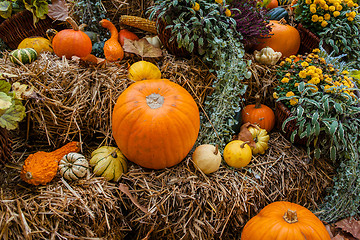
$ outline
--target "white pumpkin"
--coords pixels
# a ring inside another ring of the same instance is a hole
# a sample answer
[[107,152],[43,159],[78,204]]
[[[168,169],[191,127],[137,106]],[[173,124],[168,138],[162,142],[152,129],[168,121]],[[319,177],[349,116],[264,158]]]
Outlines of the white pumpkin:
[[105,178],[110,181],[110,180],[119,181],[123,173],[127,172],[127,161],[125,157],[118,148],[109,146],[103,146],[93,151],[91,155],[90,164],[94,169],[94,174],[97,176],[101,176]]
[[195,150],[192,156],[192,158],[197,167],[206,174],[209,174],[218,170],[220,166],[222,159],[220,151],[219,151],[217,146],[214,146],[210,144],[205,144],[198,146]]
[[67,180],[77,180],[86,176],[88,172],[89,167],[89,163],[83,155],[78,153],[72,152],[67,154],[61,159],[59,163],[59,167],[60,175]]

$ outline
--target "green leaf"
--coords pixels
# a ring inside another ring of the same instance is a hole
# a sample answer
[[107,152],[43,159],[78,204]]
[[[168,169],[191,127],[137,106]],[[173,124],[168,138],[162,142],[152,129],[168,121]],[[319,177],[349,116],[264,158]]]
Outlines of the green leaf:
[[296,135],[297,135],[297,130],[294,130],[290,137],[290,140],[293,144],[294,143]]
[[336,102],[335,101],[334,106],[335,110],[340,114],[344,113],[343,112],[343,110],[340,104]]
[[315,125],[315,135],[318,136],[319,136],[320,132],[320,126],[319,122],[316,122]]
[[330,127],[330,132],[329,130],[330,134],[330,135],[334,135],[334,134],[337,130],[338,126],[338,122],[337,121],[333,121]]
[[3,111],[10,108],[12,104],[12,98],[10,96],[3,92],[0,92],[0,110]]
[[21,103],[20,101],[13,101],[13,103],[10,108],[5,111],[0,117],[0,126],[9,130],[13,130],[17,128],[18,126],[18,122],[20,122],[25,116],[25,108]]
[[336,147],[335,146],[331,146],[330,149],[330,159],[333,161],[337,160],[336,159]]
[[0,91],[6,93],[6,94],[9,93],[9,92],[11,88],[11,84],[8,82],[4,80],[0,80]]
[[0,2],[0,16],[5,19],[10,17],[12,13],[12,5],[10,1],[4,1]]
[[312,123],[313,125],[318,122],[319,118],[319,113],[317,111],[313,114],[312,119]]
[[314,153],[315,158],[318,159],[320,158],[321,154],[321,152],[319,148],[315,148]]
[[302,106],[298,106],[297,109],[297,114],[298,118],[302,117],[304,112],[304,108]]

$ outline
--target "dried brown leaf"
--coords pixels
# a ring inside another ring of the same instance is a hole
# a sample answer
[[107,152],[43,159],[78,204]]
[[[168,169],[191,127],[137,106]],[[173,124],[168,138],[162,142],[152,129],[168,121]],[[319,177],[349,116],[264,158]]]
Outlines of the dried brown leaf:
[[256,146],[256,144],[249,130],[248,131],[248,127],[252,126],[253,127],[258,128],[258,126],[247,122],[248,123],[244,123],[240,128],[240,131],[237,138],[238,139],[245,142],[249,142],[248,145],[255,148]]
[[124,40],[124,44],[123,48],[125,52],[133,53],[138,55],[142,57],[154,57],[154,58],[163,56],[162,55],[162,50],[159,48],[152,45],[144,38],[143,38],[139,40],[130,40],[126,38]]
[[331,240],[348,240],[342,236],[338,234],[336,236],[331,238]]
[[65,21],[65,20],[69,15],[66,4],[65,0],[52,0],[52,4],[49,4],[48,7],[48,14],[47,14],[50,18],[54,20]]
[[120,191],[127,195],[130,199],[139,209],[145,213],[148,213],[148,210],[144,207],[139,204],[137,200],[137,199],[134,198],[130,192],[128,186],[122,183],[120,183],[119,187]]
[[356,220],[352,218],[348,218],[339,221],[335,224],[337,228],[341,228],[340,229],[349,233],[354,237],[358,239],[360,239],[360,221],[356,221]]

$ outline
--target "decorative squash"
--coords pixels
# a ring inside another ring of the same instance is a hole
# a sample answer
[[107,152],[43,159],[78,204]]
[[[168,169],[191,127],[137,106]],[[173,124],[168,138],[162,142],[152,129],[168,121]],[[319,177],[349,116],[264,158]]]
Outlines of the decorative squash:
[[35,49],[31,48],[24,48],[20,49],[16,49],[9,53],[9,60],[14,63],[17,64],[23,63],[24,64],[30,63],[37,59],[38,55],[37,51]]
[[113,62],[114,61],[119,61],[123,59],[124,57],[124,52],[122,47],[118,40],[118,32],[115,26],[110,21],[106,19],[102,19],[100,22],[100,25],[105,28],[106,28],[110,31],[111,35],[110,39],[109,39],[105,42],[103,50],[104,50],[104,53],[106,60]]
[[260,103],[259,98],[259,96],[256,96],[257,100],[256,99],[256,104],[251,104],[246,106],[242,109],[241,114],[242,121],[243,123],[250,122],[250,123],[258,125],[260,128],[264,129],[268,132],[269,132],[274,128],[275,124],[275,115],[272,109],[265,105]]
[[75,21],[71,18],[67,16],[66,21],[70,23],[73,29],[65,29],[58,32],[54,37],[52,41],[53,50],[56,55],[60,57],[64,56],[69,60],[72,56],[85,57],[91,53],[92,49],[92,43],[90,38],[84,32],[80,31],[78,26]]
[[263,155],[268,148],[268,142],[270,138],[266,130],[258,127],[253,127],[251,126],[247,128],[250,132],[253,138],[256,145],[255,148],[252,148],[252,154],[255,155],[259,153]]
[[94,174],[97,176],[101,176],[109,181],[113,180],[117,182],[119,181],[123,173],[127,172],[127,160],[118,148],[109,146],[103,146],[92,152],[91,156],[90,165],[94,167]]
[[38,54],[42,53],[43,52],[48,52],[53,53],[53,49],[50,40],[43,37],[38,37],[34,36],[36,37],[29,37],[22,40],[18,46],[18,49],[28,48],[32,48],[36,50]]
[[89,167],[89,163],[84,156],[84,155],[78,153],[72,152],[71,152],[67,154],[60,160],[59,167],[59,171],[61,176],[67,180],[71,181],[73,180],[77,180],[86,176],[88,172]]
[[270,47],[265,47],[259,51],[257,50],[254,51],[254,54],[255,60],[263,64],[270,65],[274,65],[278,62],[282,55],[282,53],[280,52],[276,52]]
[[278,21],[283,18],[288,19],[289,17],[288,11],[284,8],[279,6],[279,7],[274,8],[266,12],[266,16],[267,16],[269,20],[278,20]]
[[247,143],[240,140],[233,140],[226,145],[224,149],[223,156],[226,163],[230,166],[236,168],[241,168],[246,166],[250,163],[252,155],[252,151],[250,147]]
[[29,155],[24,164],[21,171],[20,176],[22,180],[30,184],[37,185],[44,185],[50,182],[54,178],[56,174],[58,169],[58,165],[63,156],[71,152],[78,152],[80,149],[80,142],[70,142],[64,146],[52,152],[48,152],[40,151]]
[[139,40],[139,37],[135,34],[126,29],[121,29],[119,32],[119,41],[122,47],[124,44],[124,40],[125,38],[131,40]]
[[139,81],[134,83],[122,92],[115,105],[112,116],[112,128],[113,136],[118,146],[127,159],[145,168],[158,169],[174,166],[183,160],[192,148],[198,136],[200,125],[200,119],[198,107],[191,95],[185,89],[179,85],[166,79]]
[[144,38],[149,42],[149,43],[155,47],[160,48],[162,47],[162,44],[160,39],[157,35],[155,36],[149,36]]
[[270,1],[266,6],[266,8],[271,9],[273,9],[279,6],[278,1],[279,0],[270,0]]
[[209,174],[214,172],[218,170],[220,166],[222,159],[220,151],[218,149],[218,145],[215,146],[210,144],[205,144],[198,146],[195,150],[192,155],[192,159],[197,167],[203,172],[206,174]]
[[288,57],[292,55],[296,55],[300,47],[300,35],[297,29],[289,25],[284,21],[270,20],[271,29],[270,33],[271,37],[269,38],[259,39],[260,44],[256,44],[255,49],[260,50],[266,47],[270,47],[277,52],[281,52],[283,57]]
[[150,62],[146,61],[139,61],[134,63],[129,67],[128,72],[128,77],[130,80],[137,81],[153,79],[160,79],[161,77],[161,72],[159,68],[157,66]]
[[248,221],[242,231],[241,240],[255,240],[259,239],[274,240],[287,240],[291,239],[302,240],[330,240],[330,236],[323,223],[310,211],[306,208],[297,204],[284,201],[278,201],[270,204],[265,207],[255,216]]

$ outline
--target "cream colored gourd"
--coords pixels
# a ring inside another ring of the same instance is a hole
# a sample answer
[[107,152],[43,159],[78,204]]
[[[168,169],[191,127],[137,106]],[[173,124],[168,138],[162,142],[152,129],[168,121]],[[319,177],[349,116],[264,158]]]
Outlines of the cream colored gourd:
[[218,146],[216,146],[209,144],[205,144],[198,146],[195,150],[192,155],[192,159],[197,167],[203,172],[206,174],[209,174],[214,172],[218,170],[220,166],[222,159],[220,151],[218,150]]
[[264,154],[265,152],[268,148],[268,142],[270,138],[266,130],[264,129],[252,127],[251,126],[247,128],[250,132],[256,144],[256,147],[251,149],[254,156],[255,155],[261,153],[259,154]]
[[125,157],[118,148],[109,146],[103,146],[92,152],[91,156],[90,165],[95,168],[93,169],[95,176],[101,176],[110,181],[110,180],[119,181],[123,173],[127,172],[127,161]]
[[59,171],[61,176],[67,180],[71,181],[76,180],[83,178],[87,175],[89,167],[89,163],[87,159],[81,154],[73,152],[71,152],[67,154],[60,160],[59,165]]
[[282,55],[282,53],[280,52],[276,52],[270,47],[264,47],[266,48],[262,48],[260,51],[256,50],[254,52],[255,60],[259,62],[260,63],[268,65],[274,65],[278,62]]
[[157,35],[152,37],[148,36],[150,37],[145,37],[145,38],[149,43],[155,47],[160,48],[162,47],[162,44],[160,39]]

